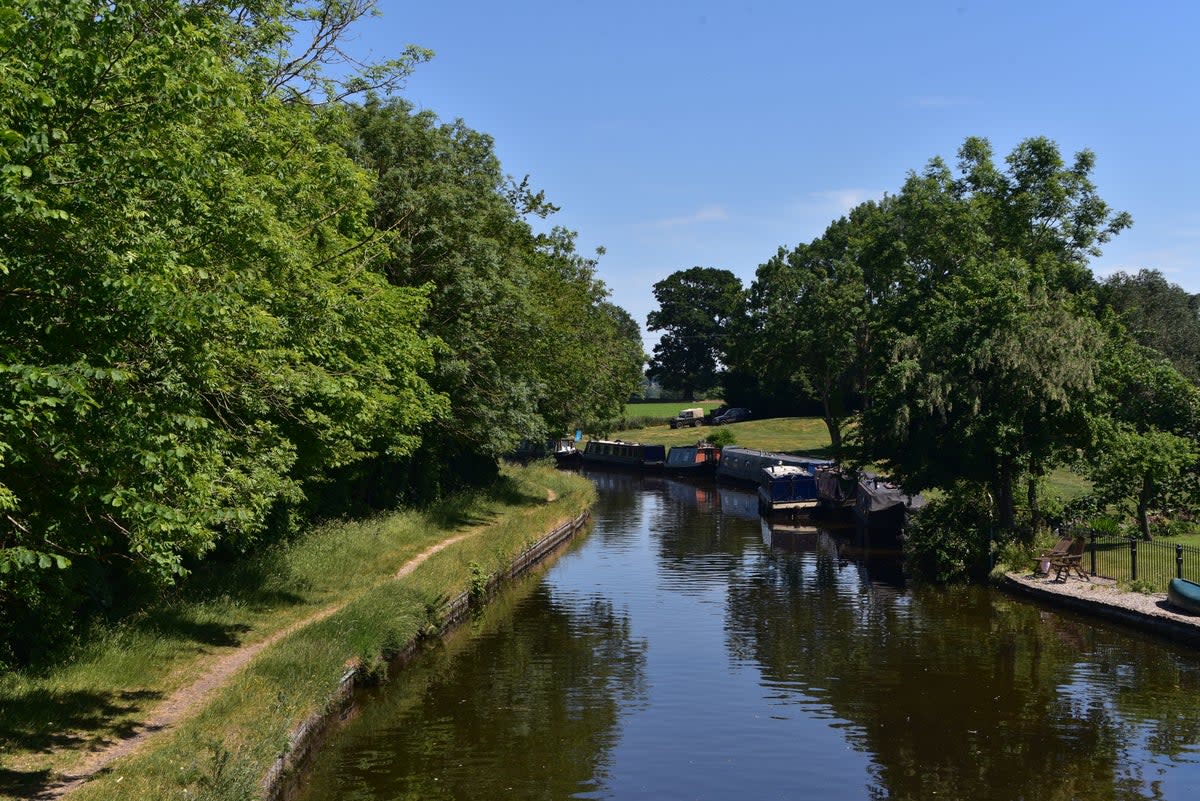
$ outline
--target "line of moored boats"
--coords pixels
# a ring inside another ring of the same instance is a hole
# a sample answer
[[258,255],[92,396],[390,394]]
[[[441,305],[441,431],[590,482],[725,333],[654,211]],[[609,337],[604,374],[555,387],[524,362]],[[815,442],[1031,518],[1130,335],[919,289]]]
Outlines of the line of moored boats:
[[707,442],[668,447],[664,445],[598,439],[588,441],[582,452],[569,440],[560,441],[554,453],[556,461],[563,466],[584,465],[598,467],[661,471],[682,475],[704,476],[757,487],[760,511],[766,514],[800,514],[822,510],[827,512],[850,511],[863,523],[874,526],[903,526],[910,515],[925,504],[923,497],[905,493],[902,488],[884,478],[867,473],[851,473],[830,460],[809,456],[762,451],[738,446],[719,447]]

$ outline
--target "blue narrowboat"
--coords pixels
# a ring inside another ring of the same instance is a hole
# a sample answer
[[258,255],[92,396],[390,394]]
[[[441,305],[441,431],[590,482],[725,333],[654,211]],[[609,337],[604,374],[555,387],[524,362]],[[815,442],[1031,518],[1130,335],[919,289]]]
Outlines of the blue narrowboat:
[[760,509],[765,514],[784,512],[794,513],[814,509],[819,503],[815,478],[815,464],[781,464],[768,466],[762,469],[758,491]]

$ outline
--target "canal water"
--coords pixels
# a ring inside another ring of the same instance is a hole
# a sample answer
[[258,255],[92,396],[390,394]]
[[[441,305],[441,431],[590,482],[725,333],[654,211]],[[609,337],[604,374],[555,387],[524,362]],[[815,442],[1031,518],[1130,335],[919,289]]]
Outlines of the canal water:
[[1200,794],[1200,654],[1136,632],[982,588],[929,589],[905,586],[895,551],[845,531],[765,524],[750,492],[657,477],[595,472],[600,495],[591,532],[541,576],[522,581],[444,643],[433,646],[365,701],[360,714],[332,737],[305,784],[302,801],[380,801],[396,799],[971,799],[1188,799]]

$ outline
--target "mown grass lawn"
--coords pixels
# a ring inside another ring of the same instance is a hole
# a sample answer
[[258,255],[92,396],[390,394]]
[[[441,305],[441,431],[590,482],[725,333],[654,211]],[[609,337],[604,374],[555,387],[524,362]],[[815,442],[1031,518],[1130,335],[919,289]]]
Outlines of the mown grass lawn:
[[615,432],[612,437],[625,440],[655,444],[674,445],[691,444],[717,430],[727,432],[735,437],[735,445],[763,450],[825,456],[830,455],[830,440],[826,426],[819,418],[792,417],[745,421],[718,427],[703,426],[698,428],[671,429],[667,424],[654,425]]
[[660,401],[627,403],[625,407],[625,419],[633,419],[643,417],[655,417],[668,418],[673,417],[684,409],[700,407],[707,413],[721,406],[723,402],[719,400],[703,400],[699,401]]

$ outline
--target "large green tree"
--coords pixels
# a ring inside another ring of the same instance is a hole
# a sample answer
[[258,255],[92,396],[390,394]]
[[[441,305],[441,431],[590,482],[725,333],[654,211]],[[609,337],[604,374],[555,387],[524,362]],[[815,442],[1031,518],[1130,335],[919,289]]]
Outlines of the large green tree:
[[105,597],[111,576],[138,572],[167,582],[221,540],[244,542],[258,533],[279,503],[293,502],[326,471],[383,452],[409,453],[442,404],[420,375],[431,366],[431,350],[418,328],[427,304],[425,289],[394,287],[366,267],[372,250],[367,177],[344,157],[342,115],[296,100],[272,55],[288,45],[293,6],[234,9],[204,3],[19,0],[0,12],[0,490],[0,627],[5,637],[37,618],[33,631],[54,632],[83,596]]
[[994,164],[987,140],[971,138],[961,147],[958,177],[939,159],[932,160],[924,172],[910,175],[895,202],[895,243],[903,257],[894,262],[877,300],[881,323],[874,335],[871,393],[861,426],[869,452],[887,461],[912,487],[947,486],[959,477],[990,487],[1001,527],[1012,529],[1015,522],[1015,484],[1022,476],[1037,477],[1087,433],[1087,402],[1092,393],[1102,336],[1082,294],[1092,285],[1086,262],[1102,243],[1131,223],[1127,215],[1113,213],[1098,196],[1090,179],[1095,156],[1084,150],[1067,166],[1052,142],[1041,137],[1021,142],[1007,158],[1004,170]]
[[729,270],[697,266],[676,272],[654,284],[653,292],[660,307],[648,315],[647,328],[651,331],[663,331],[660,341],[655,345],[647,374],[668,389],[681,391],[690,400],[697,391],[715,386],[727,352],[730,322],[741,312],[743,287],[739,279]]

